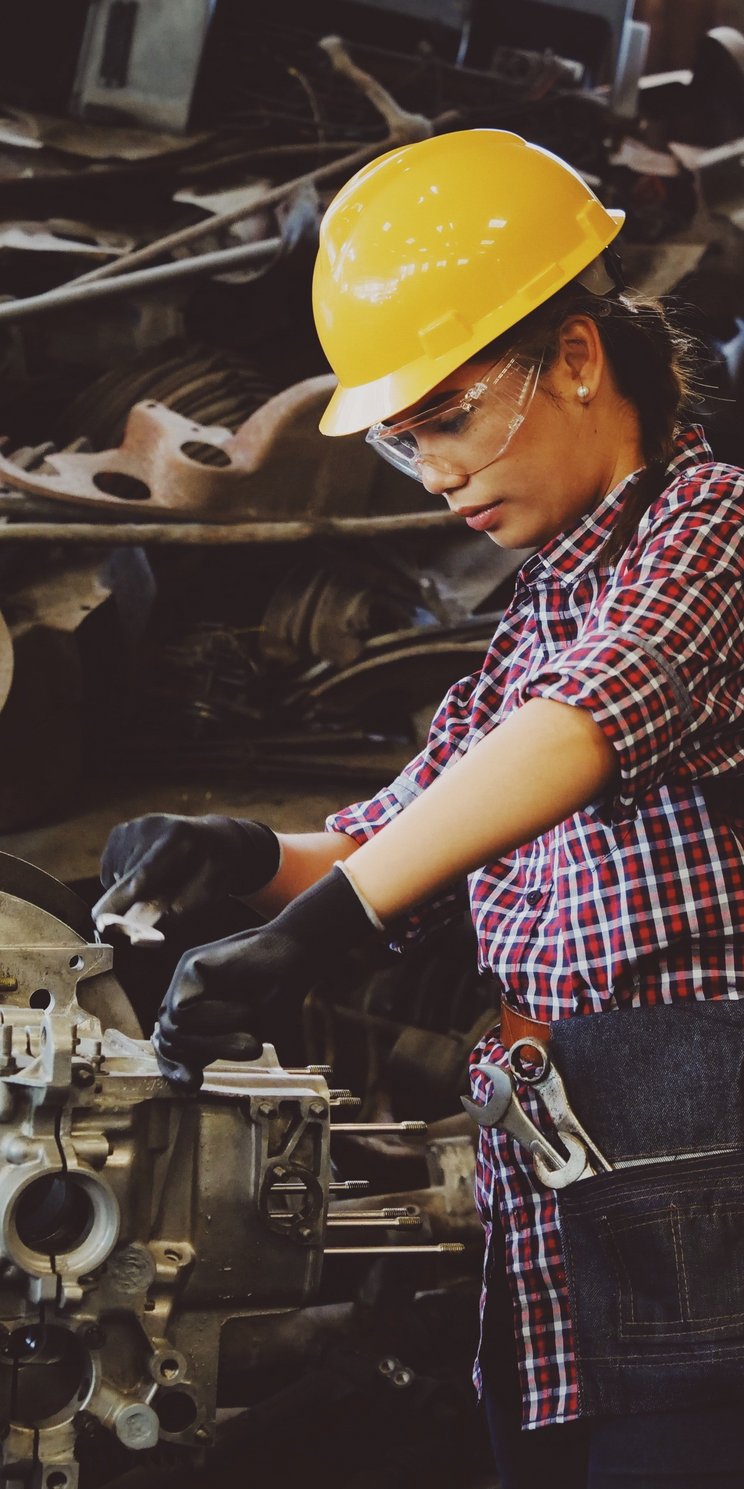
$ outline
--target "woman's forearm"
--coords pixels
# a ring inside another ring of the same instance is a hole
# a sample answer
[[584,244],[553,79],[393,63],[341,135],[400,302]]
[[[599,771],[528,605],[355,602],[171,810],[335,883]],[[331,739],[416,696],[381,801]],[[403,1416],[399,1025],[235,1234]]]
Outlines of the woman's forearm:
[[357,851],[358,844],[347,834],[322,831],[315,833],[277,834],[282,852],[279,870],[270,883],[248,900],[251,906],[267,919],[275,915],[299,894],[310,887],[330,871],[334,863]]
[[619,767],[614,749],[586,709],[539,698],[530,700],[444,772],[422,795],[355,852],[349,876],[384,924],[465,874],[529,842],[603,794],[613,782]]

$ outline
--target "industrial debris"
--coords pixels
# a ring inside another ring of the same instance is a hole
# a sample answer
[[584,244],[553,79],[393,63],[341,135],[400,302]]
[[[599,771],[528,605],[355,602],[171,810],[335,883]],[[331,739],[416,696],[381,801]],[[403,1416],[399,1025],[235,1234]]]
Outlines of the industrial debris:
[[[266,773],[296,769],[364,780],[402,760],[451,677],[475,664],[516,569],[471,537],[483,581],[468,613],[435,601],[438,582],[458,547],[450,515],[355,441],[323,441],[316,428],[330,386],[310,321],[310,272],[323,202],[349,171],[399,141],[473,123],[513,128],[565,155],[628,215],[623,247],[631,278],[652,293],[675,294],[683,317],[708,341],[711,369],[700,415],[723,458],[740,459],[744,201],[740,184],[744,106],[741,37],[726,26],[710,32],[689,75],[639,78],[634,115],[618,110],[591,57],[503,46],[492,32],[466,37],[432,32],[400,53],[371,43],[362,26],[350,40],[270,21],[247,29],[238,6],[224,3],[209,32],[190,110],[166,136],[154,132],[145,101],[137,129],[123,119],[135,93],[117,95],[122,114],[98,123],[84,80],[94,33],[82,48],[76,122],[7,103],[2,144],[8,165],[0,182],[0,243],[12,292],[0,307],[5,449],[0,456],[0,543],[25,560],[5,577],[4,608],[9,614],[36,563],[41,591],[51,558],[84,545],[148,552],[152,618],[139,637],[116,641],[129,657],[109,733],[100,695],[92,770],[199,772],[244,766]],[[425,551],[432,572],[405,579],[365,548],[385,533]],[[50,798],[23,788],[4,825],[43,818]],[[108,15],[107,67],[127,41],[112,6]],[[15,729],[8,771],[26,779],[22,736]],[[78,657],[79,686],[98,648]],[[67,785],[80,780],[80,750],[75,751]],[[80,626],[64,644],[80,645]]]

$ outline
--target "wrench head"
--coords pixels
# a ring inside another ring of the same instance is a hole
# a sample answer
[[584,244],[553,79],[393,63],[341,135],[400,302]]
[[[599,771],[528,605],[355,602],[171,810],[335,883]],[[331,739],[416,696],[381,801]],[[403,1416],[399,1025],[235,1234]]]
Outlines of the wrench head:
[[462,1106],[468,1115],[481,1126],[492,1127],[498,1124],[510,1105],[513,1095],[513,1086],[510,1076],[498,1066],[485,1063],[474,1068],[486,1076],[492,1085],[492,1094],[483,1105],[466,1097],[461,1097]]
[[580,1140],[566,1132],[560,1132],[560,1139],[568,1153],[568,1161],[559,1169],[551,1169],[545,1162],[541,1154],[536,1151],[534,1155],[534,1167],[538,1178],[545,1186],[555,1189],[565,1188],[583,1178],[592,1176],[595,1171],[590,1165],[586,1148]]

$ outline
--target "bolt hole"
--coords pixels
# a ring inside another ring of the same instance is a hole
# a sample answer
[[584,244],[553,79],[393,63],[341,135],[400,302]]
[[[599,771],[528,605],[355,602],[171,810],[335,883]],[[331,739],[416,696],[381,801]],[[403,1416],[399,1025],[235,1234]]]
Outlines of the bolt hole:
[[180,1263],[181,1259],[181,1253],[174,1249],[165,1249],[164,1254],[166,1259],[175,1263]]
[[221,447],[207,442],[195,440],[185,442],[181,447],[181,452],[189,459],[198,464],[224,468],[231,465],[231,458]]
[[52,1002],[52,995],[48,989],[40,988],[31,993],[29,1000],[29,1006],[38,1010],[43,1010],[49,1008]]
[[151,496],[150,488],[142,481],[126,472],[116,471],[102,471],[94,474],[93,483],[96,488],[104,493],[123,500],[132,501],[147,501]]
[[67,1474],[58,1470],[49,1474],[46,1480],[46,1489],[64,1489],[68,1484],[68,1478]]
[[179,1362],[173,1358],[167,1358],[160,1361],[159,1372],[161,1377],[167,1380],[172,1380],[178,1377],[180,1370]]
[[71,957],[69,963],[70,968],[74,970],[83,970],[85,963],[84,959],[81,955],[77,954]]

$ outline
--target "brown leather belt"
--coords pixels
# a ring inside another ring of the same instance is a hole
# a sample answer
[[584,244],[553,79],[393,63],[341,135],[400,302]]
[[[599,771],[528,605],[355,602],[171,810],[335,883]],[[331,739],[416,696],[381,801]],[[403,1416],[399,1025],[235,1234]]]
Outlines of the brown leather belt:
[[501,1005],[500,1039],[505,1048],[509,1049],[517,1040],[533,1038],[543,1044],[547,1043],[550,1038],[550,1024],[530,1017],[512,1008],[502,1000]]

